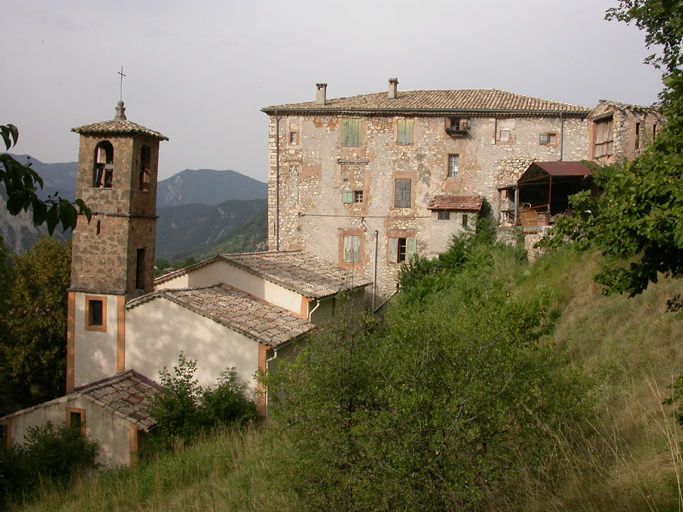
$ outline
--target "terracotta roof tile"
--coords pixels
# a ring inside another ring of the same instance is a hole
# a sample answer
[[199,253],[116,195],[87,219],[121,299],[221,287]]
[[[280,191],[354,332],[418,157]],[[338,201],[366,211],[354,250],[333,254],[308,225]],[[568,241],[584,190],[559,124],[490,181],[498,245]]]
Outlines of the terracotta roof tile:
[[116,109],[117,113],[113,120],[96,123],[74,128],[70,131],[82,134],[139,134],[161,141],[169,139],[160,133],[130,121],[126,119],[123,102],[119,102]]
[[301,294],[308,298],[319,299],[331,296],[344,289],[358,289],[372,284],[371,280],[342,269],[311,254],[301,251],[285,251],[277,252],[270,252],[234,254],[222,254],[191,266],[166,275],[155,280],[155,284],[160,284],[218,261],[225,261],[264,279]]
[[560,112],[586,115],[592,110],[585,107],[536,98],[495,89],[473,89],[469,90],[445,90],[399,91],[396,99],[389,99],[387,92],[377,93],[344,98],[328,99],[325,105],[318,105],[315,101],[266,107],[261,110],[269,114],[275,111],[346,112],[390,113],[395,112],[425,112],[429,111],[482,113],[493,112],[518,112],[525,113]]
[[431,199],[427,207],[429,210],[452,210],[475,211],[480,211],[482,207],[484,198],[477,196],[468,196],[446,195],[438,195]]
[[270,281],[308,297],[318,299],[333,295],[344,289],[354,289],[370,285],[372,281],[344,270],[311,254],[301,251],[289,251],[287,252],[275,252],[232,254],[220,255],[224,260],[243,268]]
[[[171,290],[161,290],[148,295],[148,301],[157,298],[165,298],[264,344],[274,347],[297,338],[314,329],[315,325],[304,319],[298,317],[286,310],[256,298],[242,291],[224,284],[203,288]],[[143,303],[136,301],[133,306]]]

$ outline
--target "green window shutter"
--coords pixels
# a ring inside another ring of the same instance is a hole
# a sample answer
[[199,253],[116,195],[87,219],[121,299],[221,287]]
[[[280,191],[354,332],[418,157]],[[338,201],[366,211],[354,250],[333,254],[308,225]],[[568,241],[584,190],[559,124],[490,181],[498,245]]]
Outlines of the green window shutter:
[[413,145],[414,120],[403,120],[399,119],[397,122],[397,145]]
[[395,208],[411,208],[411,179],[395,179]]
[[360,263],[360,248],[361,236],[344,236],[344,255],[343,259],[345,263]]
[[347,118],[342,120],[342,147],[359,147],[361,139],[361,119],[355,119]]
[[398,238],[390,238],[388,239],[389,245],[389,262],[394,263],[398,262]]
[[417,250],[416,239],[414,238],[407,238],[406,241],[406,261],[408,262],[417,254]]
[[346,204],[352,204],[353,202],[353,191],[349,190],[344,190],[343,193],[343,203]]

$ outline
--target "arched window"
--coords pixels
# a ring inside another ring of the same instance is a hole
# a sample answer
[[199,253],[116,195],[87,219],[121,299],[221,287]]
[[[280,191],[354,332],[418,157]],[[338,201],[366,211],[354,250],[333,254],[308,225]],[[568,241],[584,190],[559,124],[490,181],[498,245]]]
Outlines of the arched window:
[[139,180],[139,191],[148,191],[149,189],[150,181],[151,151],[148,145],[143,145],[141,149],[140,159]]
[[108,141],[102,141],[95,147],[95,165],[93,171],[93,187],[98,188],[111,188],[113,180],[113,156],[114,152],[112,144]]

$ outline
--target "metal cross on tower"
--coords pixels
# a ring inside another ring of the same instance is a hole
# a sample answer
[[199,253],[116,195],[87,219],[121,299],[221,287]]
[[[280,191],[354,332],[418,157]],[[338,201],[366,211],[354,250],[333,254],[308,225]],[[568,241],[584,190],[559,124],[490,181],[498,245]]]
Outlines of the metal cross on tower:
[[120,101],[122,101],[122,87],[123,79],[126,75],[123,72],[123,67],[121,67],[121,71],[117,73],[120,75]]

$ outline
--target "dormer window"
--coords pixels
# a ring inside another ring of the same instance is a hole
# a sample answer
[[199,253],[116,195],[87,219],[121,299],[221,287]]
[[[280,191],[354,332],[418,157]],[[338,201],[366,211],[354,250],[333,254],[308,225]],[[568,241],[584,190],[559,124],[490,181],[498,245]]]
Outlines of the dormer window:
[[446,117],[445,129],[448,134],[455,136],[465,136],[468,132],[468,119],[459,117]]
[[93,188],[111,188],[113,181],[113,156],[114,152],[112,144],[108,141],[102,141],[96,146],[95,153],[95,165],[93,171]]

